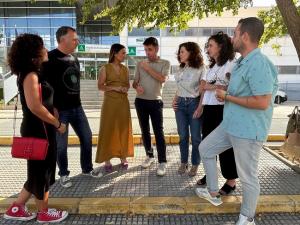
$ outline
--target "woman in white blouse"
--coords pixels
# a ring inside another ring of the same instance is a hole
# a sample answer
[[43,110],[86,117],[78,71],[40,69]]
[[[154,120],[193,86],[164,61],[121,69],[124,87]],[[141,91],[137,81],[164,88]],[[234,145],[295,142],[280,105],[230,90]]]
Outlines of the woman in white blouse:
[[[206,48],[210,63],[209,65],[209,69],[206,74],[202,79],[205,84],[204,89],[203,99],[201,99],[203,107],[203,111],[202,118],[203,122],[202,127],[202,137],[203,139],[219,125],[223,118],[223,114],[224,102],[219,102],[215,96],[215,88],[221,88],[226,90],[228,85],[232,69],[235,63],[234,60],[235,55],[230,37],[222,32],[220,32],[209,37]],[[226,179],[226,183],[222,187],[219,192],[223,195],[228,194],[235,190],[236,184],[235,179],[238,178],[235,162],[233,149],[231,148],[220,154],[219,157],[222,175]],[[206,176],[196,182],[199,185],[206,185]]]
[[200,100],[200,81],[205,73],[205,69],[200,48],[195,42],[186,42],[181,44],[180,44],[177,55],[178,60],[180,64],[180,68],[175,77],[177,84],[177,91],[173,101],[173,108],[175,112],[178,132],[179,133],[180,141],[181,164],[178,170],[178,174],[184,174],[188,169],[189,143],[189,129],[191,134],[192,147],[191,160],[192,165],[188,173],[189,176],[195,176],[197,172],[200,161],[200,156],[198,148],[201,141],[201,121],[200,117],[202,110],[199,104]]

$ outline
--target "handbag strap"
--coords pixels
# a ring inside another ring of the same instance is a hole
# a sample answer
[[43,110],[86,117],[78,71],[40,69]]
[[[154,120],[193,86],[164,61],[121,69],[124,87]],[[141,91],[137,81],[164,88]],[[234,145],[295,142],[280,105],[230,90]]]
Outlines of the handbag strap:
[[[15,137],[16,122],[17,110],[18,106],[17,108],[19,97],[19,91],[17,95],[17,100],[15,104],[14,113],[13,127],[14,133],[13,132],[13,137]],[[41,104],[43,103],[42,100],[42,88],[40,83],[39,86],[39,95]],[[43,120],[42,121],[46,137],[49,143],[49,140],[45,124]]]

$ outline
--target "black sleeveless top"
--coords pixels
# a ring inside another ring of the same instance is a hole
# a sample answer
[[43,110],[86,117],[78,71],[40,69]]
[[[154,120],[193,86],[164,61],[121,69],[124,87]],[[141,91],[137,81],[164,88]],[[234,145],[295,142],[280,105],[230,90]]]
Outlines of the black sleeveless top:
[[[26,101],[24,91],[23,84],[19,84],[19,86],[20,100],[22,105],[23,117],[20,130],[21,136],[28,137],[33,137],[46,138],[46,137],[43,125],[42,120],[32,113],[28,107]],[[53,114],[53,96],[54,92],[52,87],[39,75],[38,74],[39,84],[41,84],[42,98],[43,105],[47,108],[49,112]],[[48,131],[48,135],[52,136],[55,131],[55,129],[52,125],[45,123],[47,131]]]

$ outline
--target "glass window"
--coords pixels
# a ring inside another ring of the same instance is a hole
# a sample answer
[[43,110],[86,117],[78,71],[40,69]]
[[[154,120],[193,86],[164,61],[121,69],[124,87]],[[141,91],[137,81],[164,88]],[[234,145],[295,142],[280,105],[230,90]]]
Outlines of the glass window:
[[109,33],[110,34],[111,33],[113,28],[112,29],[112,25],[101,25],[101,32],[105,33]]
[[161,35],[164,36],[176,36],[176,33],[175,35],[176,30],[174,28],[171,33],[171,29],[172,28],[168,27],[162,30],[161,31]]
[[7,0],[6,7],[26,7],[26,2],[25,1],[21,1],[17,2],[18,1],[12,2],[8,2]]
[[233,36],[234,34],[234,29],[236,28],[228,28],[228,34],[229,36]]
[[6,35],[7,36],[14,37],[19,35],[23,33],[26,33],[27,32],[27,28],[7,28],[5,29]]
[[88,33],[90,34],[85,34],[84,41],[83,43],[88,44],[99,44],[101,43],[99,35],[94,33]]
[[101,32],[101,25],[84,25],[84,26],[83,28],[85,33],[100,32]]
[[50,13],[52,17],[74,17],[75,15],[74,11],[76,10],[73,8],[63,8],[62,9],[61,4],[59,8],[50,8]]
[[9,18],[5,19],[6,23],[6,27],[12,27],[10,28],[17,27],[27,27],[27,20],[23,18]]
[[213,35],[216,34],[221,31],[224,33],[227,33],[227,28],[226,27],[224,28],[212,28],[212,33]]
[[[4,17],[4,8],[0,8],[0,17]],[[0,3],[0,6],[2,6],[2,3]]]
[[49,10],[49,8],[28,8],[28,17],[50,17]]
[[278,66],[278,70],[279,74],[296,74],[297,72],[297,66]]
[[102,36],[101,39],[101,44],[106,45],[112,45],[114,43],[119,43],[120,41],[120,37],[118,36]]
[[28,28],[28,32],[31,33],[35,34],[39,34],[40,36],[45,35],[50,35],[50,28],[36,28],[32,27],[34,28]]
[[28,7],[47,7],[49,11],[50,3],[49,1],[36,1],[34,2],[28,2]]
[[198,36],[199,35],[198,32],[198,28],[190,28],[184,31],[185,32],[185,36]]
[[26,8],[5,8],[5,16],[10,17],[25,17],[26,15]]
[[28,27],[50,27],[50,18],[29,18],[27,19],[28,21]]
[[74,21],[72,18],[51,18],[51,26],[53,27],[68,26],[74,27],[75,26]]
[[211,36],[212,33],[210,32],[212,31],[211,28],[200,28],[199,31],[199,35],[202,36]]

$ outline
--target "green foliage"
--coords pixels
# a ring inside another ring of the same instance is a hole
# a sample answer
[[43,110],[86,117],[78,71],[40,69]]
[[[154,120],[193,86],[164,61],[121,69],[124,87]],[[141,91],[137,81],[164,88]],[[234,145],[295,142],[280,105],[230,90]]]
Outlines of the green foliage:
[[[271,8],[271,9],[267,11],[263,10],[258,12],[258,16],[263,22],[265,26],[265,31],[261,39],[261,44],[267,43],[271,40],[276,37],[282,37],[286,35],[288,35],[288,30],[286,24],[285,24],[282,16],[277,6],[275,6]],[[278,44],[272,44],[272,49],[276,52],[277,56],[281,54],[281,46]],[[300,9],[299,0],[294,0],[294,2],[296,6],[299,13],[300,13]]]
[[[241,6],[246,7],[252,4],[252,0],[84,0],[81,6],[83,13],[83,21],[90,19],[92,14],[94,19],[101,18],[108,16],[112,19],[113,33],[119,33],[127,23],[129,30],[131,30],[134,26],[141,27],[149,26],[163,28],[167,26],[176,27],[180,30],[188,28],[188,22],[195,17],[202,18],[208,14],[219,15],[219,16],[225,11],[232,11],[233,14],[237,14],[238,10]],[[75,0],[61,0],[61,2],[72,4],[79,3]]]
[[269,42],[272,38],[277,37],[282,37],[288,34],[288,31],[279,10],[277,6],[276,6],[267,11],[263,10],[258,12],[258,16],[263,22],[265,26],[265,31],[261,39],[261,43],[265,43]]

